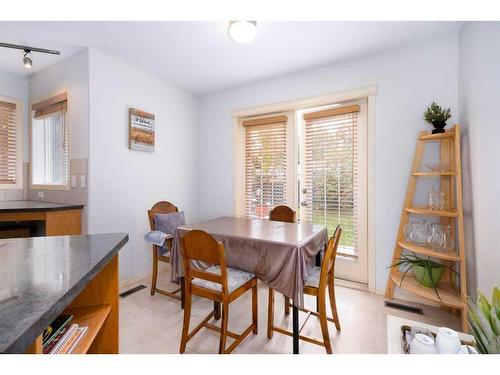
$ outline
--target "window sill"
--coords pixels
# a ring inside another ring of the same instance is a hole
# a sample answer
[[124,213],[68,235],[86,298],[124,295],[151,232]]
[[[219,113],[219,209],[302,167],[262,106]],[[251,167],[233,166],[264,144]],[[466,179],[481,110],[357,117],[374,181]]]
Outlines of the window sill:
[[22,183],[21,184],[17,183],[19,184],[0,184],[0,190],[20,190],[24,189],[24,187]]
[[30,190],[49,190],[64,191],[68,191],[71,189],[69,185],[30,185]]

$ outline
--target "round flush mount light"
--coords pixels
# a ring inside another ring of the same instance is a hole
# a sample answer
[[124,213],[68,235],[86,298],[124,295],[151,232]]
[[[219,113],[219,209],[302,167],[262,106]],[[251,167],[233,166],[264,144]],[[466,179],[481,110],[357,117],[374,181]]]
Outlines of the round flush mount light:
[[254,40],[256,35],[257,21],[229,21],[229,27],[228,31],[229,35],[235,42],[243,44],[248,43]]
[[24,50],[24,54],[23,63],[24,65],[27,69],[31,69],[32,67],[31,51],[26,49]]

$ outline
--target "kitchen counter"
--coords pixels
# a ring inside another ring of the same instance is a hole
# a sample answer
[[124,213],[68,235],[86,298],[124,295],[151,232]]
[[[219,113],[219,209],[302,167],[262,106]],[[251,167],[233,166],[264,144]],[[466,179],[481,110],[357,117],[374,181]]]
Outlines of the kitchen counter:
[[[0,240],[0,353],[24,353],[36,340],[40,340],[39,352],[41,348],[41,333],[52,321],[68,307],[96,306],[99,302],[111,307],[110,315],[118,315],[118,252],[128,240],[128,235],[122,233],[74,236],[59,236]],[[93,285],[90,291],[85,291],[88,286],[98,281],[99,285]],[[101,293],[107,300],[90,300],[99,297]],[[100,273],[106,273],[104,278],[99,276]],[[116,331],[116,352],[118,336]],[[110,268],[104,272],[105,268]]]
[[[0,238],[10,238],[15,237],[73,235],[77,235],[81,234],[81,212],[84,206],[80,204],[69,204],[35,201],[5,201],[0,203]],[[16,232],[2,232],[6,227],[8,231],[13,226],[18,228],[20,227],[29,228],[27,235],[17,235]]]
[[0,202],[0,213],[7,212],[24,212],[47,211],[57,211],[66,210],[81,209],[85,206],[81,205],[76,205],[59,203],[36,201],[29,201],[4,201]]

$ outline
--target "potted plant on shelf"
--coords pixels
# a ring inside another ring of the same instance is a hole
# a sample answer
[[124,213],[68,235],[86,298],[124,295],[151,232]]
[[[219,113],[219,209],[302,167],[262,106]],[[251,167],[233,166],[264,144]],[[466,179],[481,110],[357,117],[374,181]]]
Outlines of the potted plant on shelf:
[[438,298],[441,300],[437,288],[442,276],[444,269],[448,269],[456,275],[460,276],[452,267],[432,261],[429,256],[427,259],[420,258],[412,251],[413,256],[401,254],[399,261],[389,267],[389,268],[396,267],[401,267],[403,273],[400,282],[400,287],[407,273],[411,270],[419,284],[425,287],[433,288]]
[[470,298],[468,299],[469,325],[475,338],[477,348],[480,353],[485,354],[500,354],[500,290],[496,285],[492,291],[491,304],[486,297],[478,290],[477,304],[473,303]]
[[447,121],[451,116],[451,108],[445,109],[441,108],[437,103],[433,102],[426,110],[424,113],[424,117],[425,121],[433,125],[435,129],[432,132],[432,134],[442,133],[446,131],[444,130]]

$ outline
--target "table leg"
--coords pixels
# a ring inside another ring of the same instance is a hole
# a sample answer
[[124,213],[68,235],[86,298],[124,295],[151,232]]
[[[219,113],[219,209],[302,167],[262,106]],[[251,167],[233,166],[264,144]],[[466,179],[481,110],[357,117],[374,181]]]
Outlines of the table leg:
[[214,313],[215,311],[214,319],[219,320],[221,317],[221,306],[220,302],[214,301]]
[[299,354],[299,318],[298,307],[297,307],[294,302],[292,309],[293,329],[293,354]]
[[181,297],[181,309],[184,309],[185,298],[185,294],[184,285],[185,284],[184,277],[180,277]]

